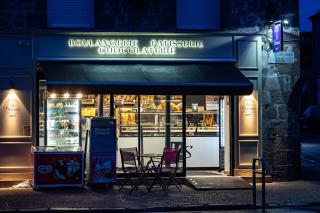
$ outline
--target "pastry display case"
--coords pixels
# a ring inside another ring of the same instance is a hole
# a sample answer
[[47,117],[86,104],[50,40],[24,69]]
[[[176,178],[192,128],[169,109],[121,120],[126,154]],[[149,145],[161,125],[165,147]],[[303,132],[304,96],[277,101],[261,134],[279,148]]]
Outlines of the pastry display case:
[[124,137],[134,137],[138,136],[138,103],[137,101],[138,99],[136,95],[115,95],[114,97],[115,111],[115,116],[118,122],[117,123],[117,127],[119,136]]
[[198,136],[219,136],[219,96],[187,96],[186,116],[187,128],[187,137]]
[[[140,98],[140,121],[143,136],[150,137],[164,137],[166,133],[166,103],[170,103],[170,131],[172,136],[182,136],[182,124],[183,118],[182,109],[182,96],[171,96],[170,102],[166,100],[166,96],[160,95],[142,95]],[[206,110],[205,106],[197,106],[197,110],[192,110],[192,107],[187,107],[186,112],[187,132],[187,136],[217,136],[219,132],[219,125],[218,121],[219,117],[219,110]],[[117,108],[118,114],[117,112],[119,122],[120,136],[123,137],[133,137],[138,136],[138,107],[137,100],[129,95],[125,97],[116,97],[115,100],[116,105],[122,106]]]
[[71,98],[47,98],[46,123],[46,146],[80,146],[80,104],[79,99]]
[[214,112],[188,112],[186,113],[187,125],[187,136],[218,136],[219,131],[218,116],[219,115],[218,111],[216,112],[212,111]]

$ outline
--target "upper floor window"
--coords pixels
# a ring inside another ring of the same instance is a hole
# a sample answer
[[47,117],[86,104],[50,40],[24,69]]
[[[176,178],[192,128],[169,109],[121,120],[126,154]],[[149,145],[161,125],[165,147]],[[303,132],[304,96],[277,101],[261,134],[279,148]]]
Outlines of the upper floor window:
[[195,29],[206,30],[221,29],[221,0],[177,0],[177,29]]
[[47,21],[48,27],[74,28],[93,28],[94,23],[93,0],[47,0]]

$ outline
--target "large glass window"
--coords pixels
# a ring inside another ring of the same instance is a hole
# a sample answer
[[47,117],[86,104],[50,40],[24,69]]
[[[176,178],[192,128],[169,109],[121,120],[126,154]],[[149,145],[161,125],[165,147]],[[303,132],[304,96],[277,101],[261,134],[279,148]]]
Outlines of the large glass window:
[[138,96],[134,95],[114,95],[115,117],[117,120],[117,136],[118,140],[117,163],[117,167],[121,169],[121,161],[119,149],[121,148],[138,147]]
[[78,98],[80,98],[81,110],[81,135],[82,147],[84,147],[84,144],[87,139],[87,130],[89,130],[90,125],[90,118],[99,116],[99,95],[97,94],[78,94]]
[[103,117],[110,117],[110,95],[103,95]]
[[141,135],[142,135],[141,140],[141,149],[142,153],[154,153],[161,154],[165,145],[166,121],[166,96],[160,95],[141,95],[140,98],[140,104],[141,108],[140,113]]

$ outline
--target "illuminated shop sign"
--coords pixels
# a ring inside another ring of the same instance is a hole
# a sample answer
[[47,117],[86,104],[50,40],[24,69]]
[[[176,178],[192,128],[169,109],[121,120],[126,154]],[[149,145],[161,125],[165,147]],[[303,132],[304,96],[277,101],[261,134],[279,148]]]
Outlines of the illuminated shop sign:
[[67,35],[44,35],[39,37],[38,41],[39,43],[38,60],[60,60],[78,59],[85,60],[145,60],[168,60],[172,61],[176,60],[201,61],[236,61],[235,46],[235,40],[233,35],[219,35],[207,33],[158,33],[106,33],[88,34]]
[[165,56],[176,55],[176,49],[179,49],[203,48],[205,43],[201,40],[180,40],[158,39],[151,39],[147,47],[139,44],[139,40],[135,39],[68,39],[68,47],[73,48],[92,48],[96,49],[99,55],[138,55],[136,56],[151,55],[159,56],[161,55]]

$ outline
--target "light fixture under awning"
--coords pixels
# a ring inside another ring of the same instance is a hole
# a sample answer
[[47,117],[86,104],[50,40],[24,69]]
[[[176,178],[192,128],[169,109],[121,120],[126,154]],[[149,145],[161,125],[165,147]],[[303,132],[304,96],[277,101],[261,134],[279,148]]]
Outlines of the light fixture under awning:
[[47,82],[48,90],[60,90],[64,91],[73,89],[77,91],[82,91],[100,93],[135,94],[169,94],[173,95],[177,94],[196,95],[247,95],[252,93],[253,85],[233,64],[229,63],[193,64],[129,64],[125,63],[121,64],[101,64],[57,63],[47,62],[41,64],[40,69],[44,71]]

